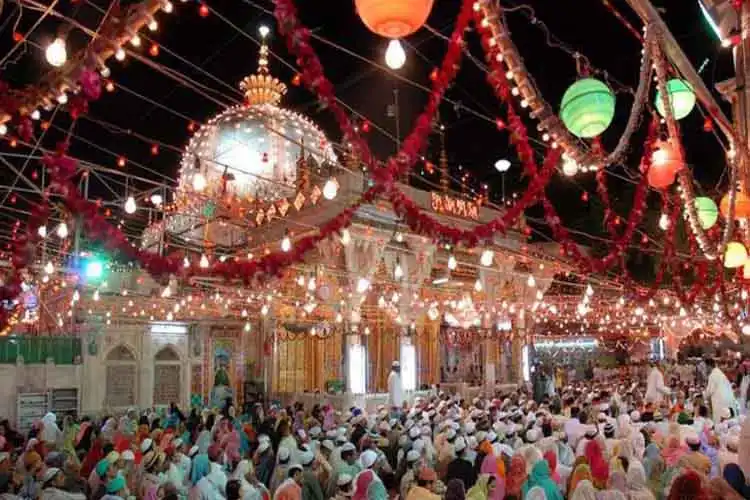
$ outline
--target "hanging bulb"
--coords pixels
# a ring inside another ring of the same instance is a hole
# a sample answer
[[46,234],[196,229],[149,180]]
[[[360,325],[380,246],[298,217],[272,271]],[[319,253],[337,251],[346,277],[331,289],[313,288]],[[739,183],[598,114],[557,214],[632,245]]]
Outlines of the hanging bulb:
[[95,290],[92,297],[94,301],[99,301],[100,297],[100,294],[98,289],[96,290]]
[[246,322],[244,327],[244,331],[246,332],[250,332],[251,330],[251,326],[250,322]]
[[137,34],[136,34],[130,39],[130,43],[135,47],[139,47],[141,44],[141,39],[139,35]]
[[72,299],[73,302],[77,302],[80,298],[80,295],[77,289],[75,289],[73,294]]
[[483,288],[480,278],[475,281],[474,288],[476,292],[481,292]]
[[527,286],[531,288],[535,287],[536,286],[536,282],[533,276],[534,275],[529,275],[528,279],[527,280]]
[[284,252],[289,252],[291,249],[291,241],[289,237],[290,236],[286,236],[282,239],[281,244],[281,250]]
[[494,257],[494,252],[491,250],[484,250],[481,255],[480,262],[482,266],[488,267],[492,265]]
[[165,13],[169,13],[168,14],[173,12],[174,8],[173,4],[168,0],[162,4],[162,9]]
[[394,278],[397,280],[401,280],[403,277],[404,273],[402,268],[399,261],[398,263],[397,261],[394,271]]
[[397,70],[403,67],[406,61],[406,54],[400,41],[394,39],[389,42],[385,55],[385,61],[387,66],[393,70]]
[[186,257],[184,257],[183,262],[183,267],[187,268],[190,267],[190,262],[188,258]]
[[349,233],[348,229],[343,229],[341,232],[341,241],[342,245],[346,246],[350,243],[351,239],[350,233]]
[[335,318],[335,322],[339,324],[343,322],[343,315],[342,317],[341,313],[337,313]]
[[668,215],[666,213],[662,213],[660,217],[658,225],[659,225],[660,229],[664,230],[666,231],[669,227],[670,223]]
[[163,202],[163,197],[159,194],[153,194],[150,198],[151,203],[155,206],[159,207]]
[[193,189],[197,192],[202,192],[206,188],[207,182],[205,176],[200,172],[196,172],[193,176],[192,183]]
[[307,284],[307,287],[308,291],[313,292],[315,291],[316,287],[316,281],[315,277],[311,277]]
[[586,290],[586,295],[589,297],[593,296],[594,292],[594,290],[590,284],[588,284]]
[[42,238],[46,238],[47,234],[47,227],[44,225],[43,225],[39,227],[37,231],[38,235]]
[[267,305],[265,304],[264,304],[261,309],[261,314],[262,316],[266,316],[268,313],[269,309]]
[[48,63],[54,67],[60,67],[66,63],[67,59],[67,52],[65,40],[58,36],[53,42],[48,45],[45,51],[45,56]]
[[122,61],[126,58],[126,54],[125,50],[120,47],[116,50],[115,55],[115,59],[118,61]]
[[370,286],[370,281],[366,278],[363,277],[358,280],[356,288],[357,293],[361,294],[367,291]]
[[67,225],[63,220],[58,226],[56,230],[56,233],[59,238],[63,239],[67,238],[69,233]]
[[133,196],[129,196],[126,201],[124,207],[125,212],[128,214],[132,214],[136,212],[137,206],[135,200]]
[[48,261],[44,268],[45,273],[49,275],[54,273],[54,266],[51,261]]
[[333,200],[337,195],[339,187],[338,183],[335,178],[331,177],[327,181],[324,186],[323,191],[323,195],[325,199],[329,200]]
[[455,270],[457,266],[457,262],[456,258],[452,255],[450,255],[448,261],[448,269],[452,271],[453,270]]
[[157,31],[158,29],[158,22],[154,19],[152,19],[148,24],[148,29],[153,32]]
[[202,254],[199,264],[200,268],[204,268],[204,269],[209,267],[209,261],[206,255],[204,254]]

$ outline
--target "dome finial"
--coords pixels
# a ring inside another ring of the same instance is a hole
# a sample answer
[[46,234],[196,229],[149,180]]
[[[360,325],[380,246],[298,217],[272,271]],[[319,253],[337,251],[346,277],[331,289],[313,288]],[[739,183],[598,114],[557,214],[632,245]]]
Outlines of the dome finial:
[[248,105],[258,105],[267,104],[278,105],[287,90],[287,86],[270,74],[268,63],[269,49],[267,43],[267,38],[270,33],[270,28],[265,25],[261,25],[258,30],[261,38],[258,62],[258,70],[256,74],[244,78],[240,85],[245,94]]

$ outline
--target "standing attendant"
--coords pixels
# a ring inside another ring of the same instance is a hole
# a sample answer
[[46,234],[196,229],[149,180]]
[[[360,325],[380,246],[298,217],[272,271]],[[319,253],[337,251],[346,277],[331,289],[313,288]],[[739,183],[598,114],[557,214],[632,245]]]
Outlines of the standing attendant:
[[403,388],[400,372],[400,363],[397,361],[393,361],[391,371],[388,378],[388,389],[389,393],[388,400],[388,405],[393,408],[394,407],[401,409],[404,401]]
[[713,419],[714,422],[720,422],[722,411],[726,409],[730,409],[736,414],[737,409],[734,394],[730,383],[725,374],[716,365],[714,359],[709,358],[706,362],[707,366],[711,369],[709,376],[705,393],[706,398],[710,400],[712,409]]
[[672,392],[665,386],[664,377],[656,362],[652,363],[652,367],[647,380],[647,388],[645,396],[645,401],[648,403],[654,403],[654,405],[658,407],[662,402],[664,395],[668,395]]

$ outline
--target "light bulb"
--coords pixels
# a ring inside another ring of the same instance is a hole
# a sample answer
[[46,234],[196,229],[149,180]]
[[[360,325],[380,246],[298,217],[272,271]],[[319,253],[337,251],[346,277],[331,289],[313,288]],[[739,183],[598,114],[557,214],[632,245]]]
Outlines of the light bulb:
[[350,243],[351,239],[350,233],[349,233],[348,229],[343,229],[341,233],[341,241],[342,245],[346,246]]
[[67,59],[67,52],[65,40],[58,36],[53,42],[48,45],[45,51],[45,56],[48,63],[54,67],[60,67],[66,63]]
[[54,273],[54,266],[51,261],[48,261],[44,268],[44,270],[46,274],[50,274]]
[[100,297],[100,295],[99,290],[95,290],[92,297],[94,301],[99,301]]
[[370,281],[366,278],[363,277],[358,280],[356,289],[358,294],[359,293],[361,294],[367,291],[370,286]]
[[328,200],[333,200],[337,196],[339,185],[334,177],[328,179],[324,186],[323,191],[323,196]]
[[63,93],[57,97],[58,104],[65,104],[68,102],[68,98],[67,94]]
[[141,44],[141,40],[140,36],[136,34],[130,39],[130,43],[135,47],[139,47]]
[[491,250],[484,250],[481,255],[480,260],[480,264],[483,266],[488,267],[492,265],[494,257],[494,252]]
[[457,266],[457,262],[456,258],[452,255],[450,255],[448,261],[448,269],[451,270],[455,270]]
[[137,206],[135,200],[133,196],[129,196],[126,201],[124,207],[125,212],[128,214],[132,214],[136,212]]
[[206,187],[207,182],[205,176],[200,172],[196,172],[193,176],[192,183],[193,189],[198,192],[202,192]]
[[199,264],[200,267],[205,269],[209,267],[209,261],[206,255],[204,254],[202,254]]
[[265,316],[267,315],[269,310],[267,305],[264,304],[261,309],[261,315]]
[[394,271],[394,277],[397,281],[402,279],[404,274],[401,266],[400,263],[396,263],[396,265]]
[[0,124],[0,136],[4,136],[7,132],[7,126],[4,124]]
[[664,230],[666,231],[669,227],[670,223],[668,215],[664,213],[662,213],[660,217],[658,225],[659,225],[660,229]]
[[589,284],[588,283],[586,290],[586,295],[590,297],[593,296],[594,292],[594,291],[591,285]]
[[511,165],[510,161],[506,159],[499,159],[495,164],[495,166],[496,170],[502,173],[506,172],[510,169]]
[[126,54],[125,50],[120,47],[116,50],[115,55],[115,59],[118,61],[122,61],[126,58]]
[[483,288],[480,278],[475,281],[474,288],[476,292],[481,292]]
[[400,41],[394,39],[389,42],[385,55],[385,61],[387,66],[393,70],[397,70],[403,67],[406,61],[406,54]]
[[156,206],[160,206],[163,202],[163,197],[159,194],[153,194],[150,198],[152,204]]
[[532,288],[536,286],[536,282],[533,276],[534,275],[529,275],[528,279],[527,280],[527,286]]
[[562,171],[566,176],[571,177],[577,174],[579,170],[579,166],[576,161],[569,157],[565,157],[563,160]]
[[187,257],[184,257],[183,262],[183,267],[187,268],[190,267],[190,262]]
[[165,13],[169,13],[168,14],[173,12],[174,8],[173,4],[169,1],[167,0],[162,4],[162,8]]
[[251,326],[250,322],[246,322],[244,327],[244,331],[246,332],[250,332],[251,330]]
[[43,225],[39,227],[37,231],[39,236],[42,238],[46,238],[47,234],[47,227],[44,225]]
[[291,249],[291,241],[289,237],[290,236],[286,236],[282,239],[281,244],[281,250],[284,252],[289,252]]
[[307,284],[307,287],[308,291],[313,292],[315,291],[317,284],[316,286],[316,281],[315,277],[311,277]]
[[56,230],[56,233],[59,238],[63,239],[67,238],[69,233],[67,225],[63,220],[58,226]]
[[343,322],[343,317],[341,313],[337,313],[335,318],[335,322],[339,324]]
[[151,31],[157,31],[158,29],[158,22],[154,19],[153,19],[149,22],[148,27],[148,29]]
[[30,115],[31,119],[34,120],[39,120],[41,116],[40,113],[41,112],[37,109],[33,111],[32,112]]
[[270,28],[266,25],[261,25],[258,30],[261,37],[261,38],[265,39],[269,34],[270,32]]

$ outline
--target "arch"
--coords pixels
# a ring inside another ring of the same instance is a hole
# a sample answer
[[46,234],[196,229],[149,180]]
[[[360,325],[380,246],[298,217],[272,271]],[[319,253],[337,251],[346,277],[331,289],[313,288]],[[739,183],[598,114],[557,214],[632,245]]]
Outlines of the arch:
[[112,348],[107,354],[105,358],[107,362],[136,362],[136,357],[131,348],[125,344],[119,344]]
[[177,362],[181,361],[180,355],[177,350],[173,345],[166,345],[159,350],[156,354],[154,358],[156,362]]

